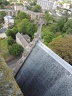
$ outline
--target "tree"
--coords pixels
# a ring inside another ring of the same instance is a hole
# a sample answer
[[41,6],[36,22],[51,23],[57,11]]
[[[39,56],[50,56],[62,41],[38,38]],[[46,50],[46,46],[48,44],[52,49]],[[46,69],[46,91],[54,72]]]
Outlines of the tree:
[[9,28],[6,32],[7,37],[8,36],[11,36],[12,32],[11,28],[10,30]]
[[5,15],[6,17],[6,13],[3,11],[1,11],[0,14],[0,23],[2,23],[4,18]]
[[23,47],[21,45],[17,44],[13,44],[10,48],[9,51],[11,55],[16,56],[14,57],[20,56],[23,51]]
[[3,7],[6,6],[10,3],[9,2],[5,0],[1,0],[0,3],[0,9],[1,9],[5,8]]
[[54,41],[51,42],[47,45],[55,52],[65,60],[71,64],[72,64],[72,36],[70,35],[65,36],[64,38],[60,38],[59,40],[59,38]]
[[62,33],[64,25],[66,22],[66,21],[65,17],[60,17],[62,18],[58,20],[60,21],[57,22],[58,31],[61,31]]
[[12,45],[14,43],[14,39],[13,38],[9,36],[8,38],[7,36],[7,41],[8,45]]
[[71,34],[72,36],[72,28],[70,27],[69,27],[66,32],[67,34]]
[[12,29],[8,29],[6,32],[7,37],[8,36],[11,36],[14,40],[16,36],[17,31],[18,32],[14,26],[13,31]]
[[17,18],[18,19],[21,21],[23,19],[27,18],[28,20],[29,16],[29,15],[24,12],[20,11],[19,13],[18,11]]
[[50,31],[54,33],[57,33],[58,29],[57,24],[52,24],[50,28]]
[[29,23],[27,26],[27,34],[31,37],[33,37],[34,34],[37,30],[37,25],[36,27],[33,23]]
[[16,34],[18,33],[18,29],[15,27],[13,27],[12,30],[13,34],[13,38],[16,39]]
[[48,11],[45,13],[45,14],[44,18],[47,24],[52,22],[53,20],[52,14],[51,16]]
[[[70,19],[65,24],[63,28],[63,32],[67,32],[68,33],[68,31],[71,31],[72,30],[72,19]],[[70,32],[69,33],[70,33]],[[72,32],[71,33],[72,33]]]
[[18,31],[24,34],[28,33],[27,32],[26,28],[27,29],[28,22],[29,23],[28,19],[24,18],[26,19],[24,19],[19,23],[17,27],[18,27]]
[[45,36],[44,37],[44,42],[47,42],[47,44],[52,41],[52,40],[55,36],[53,32],[47,32],[49,33]]
[[32,11],[37,12],[41,12],[42,11],[41,6],[37,5],[35,5],[32,9]]

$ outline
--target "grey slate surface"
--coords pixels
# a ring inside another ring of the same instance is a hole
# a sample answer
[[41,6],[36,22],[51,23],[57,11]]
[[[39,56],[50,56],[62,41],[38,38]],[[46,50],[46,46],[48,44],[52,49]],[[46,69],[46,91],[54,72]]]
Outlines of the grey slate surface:
[[38,42],[32,51],[29,56],[20,69],[16,75],[15,78],[22,91],[25,96],[72,96],[72,68],[68,63],[63,60],[48,48],[40,42]]
[[6,31],[6,28],[1,28],[0,31],[0,33],[2,33]]

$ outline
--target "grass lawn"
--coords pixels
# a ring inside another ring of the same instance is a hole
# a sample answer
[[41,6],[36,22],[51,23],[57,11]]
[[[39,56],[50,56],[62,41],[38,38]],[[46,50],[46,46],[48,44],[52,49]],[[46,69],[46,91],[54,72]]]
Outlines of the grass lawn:
[[10,55],[9,52],[7,45],[7,43],[6,39],[2,39],[2,41],[0,38],[0,52],[4,58],[6,62],[14,58],[13,57],[13,56]]

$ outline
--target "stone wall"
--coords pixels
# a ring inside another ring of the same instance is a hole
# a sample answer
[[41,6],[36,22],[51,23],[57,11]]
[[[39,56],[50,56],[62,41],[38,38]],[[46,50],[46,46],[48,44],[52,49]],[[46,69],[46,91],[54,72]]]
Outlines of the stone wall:
[[41,34],[42,24],[39,25],[41,26],[39,26],[37,31],[34,35],[34,37],[33,41],[29,43],[29,45],[24,48],[24,51],[22,55],[22,58],[17,61],[17,66],[14,67],[16,68],[13,68],[13,71],[12,69],[14,77],[18,71],[27,58],[35,46],[39,39],[40,41],[41,39]]
[[22,91],[21,93],[20,89],[16,83],[16,82],[13,77],[11,70],[12,69],[9,69],[2,56],[1,55],[0,53],[0,96],[23,96]]

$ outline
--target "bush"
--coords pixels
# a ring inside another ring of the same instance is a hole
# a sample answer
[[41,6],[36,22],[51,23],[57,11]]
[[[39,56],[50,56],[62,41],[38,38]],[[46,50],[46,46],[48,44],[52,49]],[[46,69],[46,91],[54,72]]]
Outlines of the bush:
[[9,49],[10,54],[16,57],[20,55],[21,55],[21,54],[23,51],[23,47],[21,45],[17,44],[13,44]]
[[11,29],[8,29],[6,32],[6,36],[11,36],[12,38],[12,34],[13,34]]
[[71,33],[72,35],[72,19],[71,19],[67,21],[64,26],[63,29],[64,32]]
[[48,42],[47,43],[51,42],[54,37],[55,37],[54,33],[50,32],[47,32],[49,33],[45,36],[44,37],[44,42]]
[[53,24],[52,26],[51,24],[50,30],[51,32],[56,33],[57,33],[58,30],[57,25],[58,24]]
[[18,31],[17,28],[13,27],[12,29],[8,29],[6,32],[6,35],[9,36],[11,36],[14,40],[16,37],[16,35]]
[[32,9],[33,12],[42,12],[41,6],[37,5],[35,5]]
[[14,39],[10,36],[8,38],[7,36],[7,41],[8,45],[12,45],[14,43]]
[[24,12],[20,11],[19,13],[18,11],[17,18],[17,19],[22,20],[26,18],[29,19],[29,15]]

